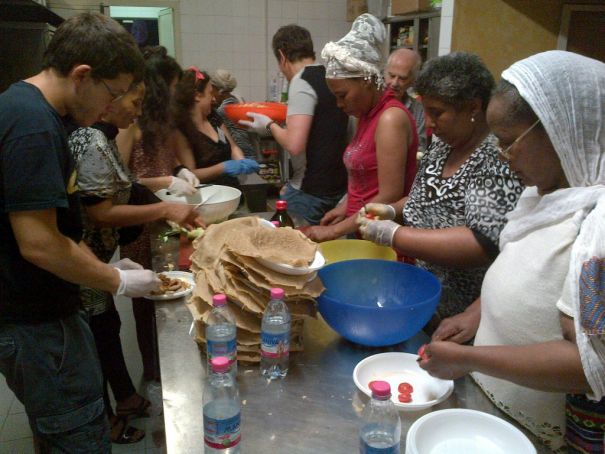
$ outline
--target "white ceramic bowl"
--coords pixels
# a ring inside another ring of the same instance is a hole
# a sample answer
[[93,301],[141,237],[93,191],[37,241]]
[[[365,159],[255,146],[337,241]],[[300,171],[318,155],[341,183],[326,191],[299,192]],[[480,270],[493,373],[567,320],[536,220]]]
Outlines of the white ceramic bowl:
[[207,224],[219,222],[226,220],[230,214],[234,212],[238,207],[241,195],[241,191],[233,187],[218,185],[211,185],[199,189],[194,195],[188,196],[178,196],[171,194],[165,189],[157,191],[156,194],[161,200],[169,202],[184,203],[194,206],[198,205],[203,201],[205,202],[196,209],[203,221]]
[[536,449],[527,437],[518,429],[504,420],[492,415],[474,410],[466,409],[447,409],[432,412],[418,419],[409,429],[406,439],[406,454],[536,454]]
[[[418,356],[410,353],[394,352],[388,352],[370,356],[359,362],[353,372],[353,379],[358,389],[367,395],[371,396],[369,385],[370,381],[379,380],[387,381],[391,385],[392,401],[400,411],[414,411],[426,409],[447,399],[453,391],[454,385],[453,380],[442,380],[431,376],[424,370],[419,367],[417,360]],[[401,403],[398,399],[399,394],[398,389],[399,383],[408,382],[413,386],[412,399],[411,403]]]

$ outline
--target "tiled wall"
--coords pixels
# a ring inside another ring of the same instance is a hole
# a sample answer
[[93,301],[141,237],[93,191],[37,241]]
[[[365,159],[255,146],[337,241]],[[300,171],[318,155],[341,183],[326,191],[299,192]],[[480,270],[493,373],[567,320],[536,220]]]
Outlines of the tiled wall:
[[346,21],[346,0],[323,0],[319,1],[299,0],[181,0],[180,5],[181,50],[181,61],[184,67],[194,64],[209,71],[219,68],[230,69],[238,80],[237,92],[247,100],[256,101],[266,100],[268,80],[277,70],[275,59],[271,50],[271,39],[278,27],[291,23],[296,23],[308,29],[311,33],[318,59],[322,48],[327,41],[339,39],[350,30],[350,23]]
[[452,31],[454,10],[454,4],[455,0],[443,0],[442,4],[440,25],[439,44],[438,56],[449,54],[451,50]]

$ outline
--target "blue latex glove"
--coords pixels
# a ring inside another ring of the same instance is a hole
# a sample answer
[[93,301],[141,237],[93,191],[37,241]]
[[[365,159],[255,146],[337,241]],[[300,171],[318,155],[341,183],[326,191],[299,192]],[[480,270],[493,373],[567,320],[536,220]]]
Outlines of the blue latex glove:
[[243,167],[243,173],[248,174],[250,174],[258,171],[260,167],[258,163],[255,160],[246,158],[239,161]]
[[232,176],[236,176],[242,173],[243,173],[243,165],[241,164],[241,160],[229,160],[223,162],[224,170],[227,175]]

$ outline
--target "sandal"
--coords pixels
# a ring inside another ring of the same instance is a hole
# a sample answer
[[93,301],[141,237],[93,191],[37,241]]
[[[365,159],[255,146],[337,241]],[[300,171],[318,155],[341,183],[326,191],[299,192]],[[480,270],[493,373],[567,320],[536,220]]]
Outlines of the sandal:
[[[145,436],[145,432],[142,430],[133,427],[128,424],[128,419],[126,418],[116,417],[112,423],[111,434],[111,442],[118,444],[130,444],[137,443],[142,440]],[[116,437],[114,435],[114,429],[119,425],[120,430]]]
[[137,394],[138,400],[138,404],[134,407],[121,407],[119,403],[116,406],[116,416],[126,418],[130,418],[149,417],[151,408],[151,402],[143,397]]

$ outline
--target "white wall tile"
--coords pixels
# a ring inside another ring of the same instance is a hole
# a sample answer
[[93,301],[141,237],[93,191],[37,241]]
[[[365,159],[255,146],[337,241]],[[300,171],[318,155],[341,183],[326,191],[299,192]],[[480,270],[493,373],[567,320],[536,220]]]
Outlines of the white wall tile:
[[214,2],[214,14],[218,16],[225,15],[232,16],[234,12],[234,7],[233,0],[222,0]]
[[248,17],[249,15],[249,5],[248,0],[233,0],[233,15],[236,17]]
[[440,22],[439,43],[439,48],[446,48],[451,49],[451,41],[452,33],[453,17],[442,17]]
[[281,18],[282,16],[282,9],[283,5],[282,4],[283,2],[279,0],[268,0],[267,17],[270,18]]
[[442,3],[441,16],[444,17],[452,17],[454,12],[454,0],[443,0]]
[[265,1],[263,0],[249,0],[249,15],[251,18],[260,17],[265,17]]

